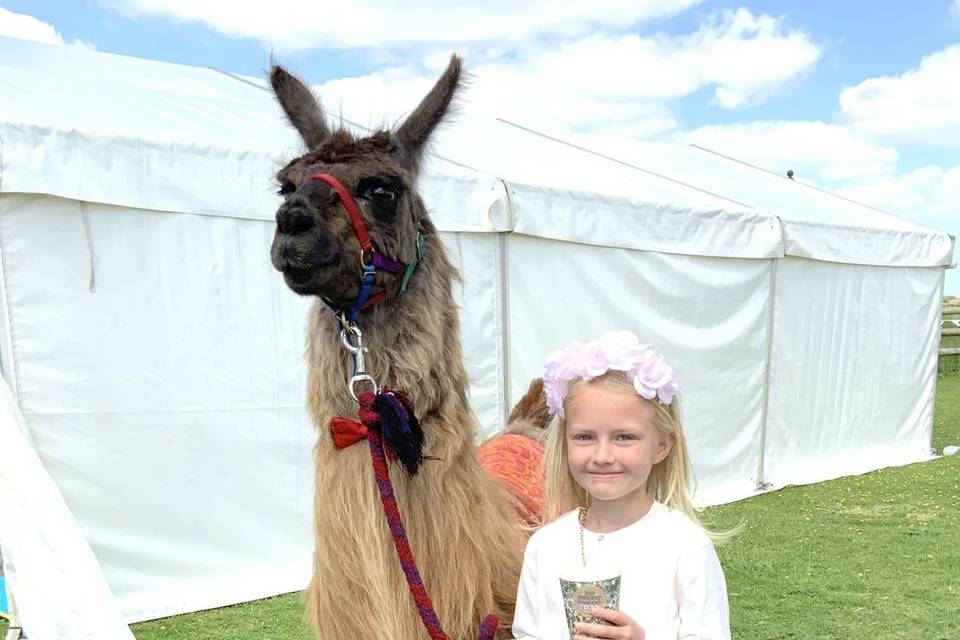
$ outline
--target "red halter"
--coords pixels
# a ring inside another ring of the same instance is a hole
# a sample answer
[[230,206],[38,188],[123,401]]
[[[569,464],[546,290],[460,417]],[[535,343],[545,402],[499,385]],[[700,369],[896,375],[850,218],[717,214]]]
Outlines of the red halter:
[[369,254],[374,250],[365,224],[362,219],[359,209],[348,190],[332,175],[325,173],[317,173],[310,176],[310,179],[320,181],[326,184],[336,192],[349,215],[354,230],[363,252],[363,260],[365,264]]
[[361,248],[361,260],[362,270],[360,287],[357,298],[349,310],[344,311],[325,298],[322,300],[336,313],[344,313],[351,322],[356,322],[360,312],[368,308],[381,299],[385,294],[381,291],[371,294],[376,269],[402,276],[400,291],[401,295],[405,291],[407,283],[422,256],[424,243],[422,237],[418,235],[416,257],[409,265],[392,259],[375,250],[357,204],[345,186],[335,177],[326,173],[311,174],[310,179],[325,183],[336,193],[348,214],[354,231]]

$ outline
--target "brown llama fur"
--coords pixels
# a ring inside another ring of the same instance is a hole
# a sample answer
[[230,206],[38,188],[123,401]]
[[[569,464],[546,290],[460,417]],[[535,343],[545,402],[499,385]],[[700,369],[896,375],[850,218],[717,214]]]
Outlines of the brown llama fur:
[[[500,638],[509,638],[525,535],[506,490],[480,469],[476,445],[477,425],[469,408],[458,317],[451,286],[458,277],[416,191],[416,177],[426,141],[447,110],[460,84],[460,59],[455,56],[433,90],[399,128],[356,140],[349,132],[328,130],[321,108],[306,86],[278,66],[270,75],[278,101],[307,144],[307,153],[284,167],[277,175],[287,199],[277,212],[278,226],[270,256],[292,290],[302,295],[323,296],[346,308],[357,294],[360,252],[346,213],[327,187],[307,178],[319,170],[335,175],[355,196],[375,246],[386,255],[405,262],[412,260],[418,230],[426,240],[425,254],[401,298],[395,276],[379,273],[375,284],[386,298],[362,314],[359,323],[368,350],[367,368],[379,384],[406,391],[423,426],[425,462],[416,476],[408,476],[398,464],[391,465],[391,478],[413,552],[440,621],[451,640],[474,640],[482,617],[492,611],[501,617]],[[339,328],[328,308],[318,299],[308,319],[306,356],[308,364],[307,401],[309,413],[320,434],[315,450],[314,551],[313,576],[306,595],[309,621],[317,640],[412,640],[428,638],[415,608],[397,558],[374,481],[368,446],[363,442],[338,451],[327,431],[332,416],[357,416],[357,406],[345,389],[352,364],[340,346]],[[385,174],[403,183],[391,205],[374,207],[378,194],[362,192],[363,179]]]
[[526,436],[541,442],[545,440],[547,428],[551,419],[545,396],[542,378],[535,378],[531,382],[526,393],[517,403],[512,410],[507,422],[505,433],[513,433]]

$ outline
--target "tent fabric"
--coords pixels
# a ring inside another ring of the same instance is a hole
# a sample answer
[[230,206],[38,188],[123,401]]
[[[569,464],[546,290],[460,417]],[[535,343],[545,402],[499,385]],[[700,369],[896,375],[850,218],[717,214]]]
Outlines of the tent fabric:
[[[511,353],[511,398],[521,398],[528,380],[539,374],[548,353],[574,340],[588,340],[606,328],[630,328],[661,352],[679,375],[687,435],[698,483],[697,501],[702,504],[715,504],[750,495],[756,490],[761,451],[762,411],[766,375],[764,364],[772,299],[768,288],[772,261],[685,256],[565,243],[561,245],[544,239],[516,236],[509,239],[509,265]],[[555,286],[541,285],[546,273]],[[536,318],[557,318],[554,322],[532,321]]]
[[[17,611],[21,623],[30,630],[30,637],[39,639],[68,638],[79,640],[133,640],[133,635],[124,623],[99,564],[53,479],[39,459],[14,396],[6,382],[0,379],[0,441],[3,445],[3,464],[0,470],[0,503],[4,512],[0,522],[0,551],[4,559],[4,578],[9,589],[16,594]],[[79,619],[86,627],[76,626]]]
[[[44,467],[54,479],[100,563],[126,620],[138,620],[262,597],[306,586],[309,570],[312,499],[310,457],[316,433],[305,417],[302,330],[308,303],[289,293],[271,270],[265,250],[273,230],[266,222],[134,210],[41,196],[4,194],[0,199],[0,232],[11,343],[19,404]],[[87,579],[76,575],[78,592]]]
[[[277,201],[271,176],[300,146],[262,80],[222,72],[0,38],[0,367],[13,395],[0,436],[33,456],[31,476],[7,464],[0,465],[0,486],[30,504],[34,519],[5,520],[0,543],[14,568],[59,567],[62,594],[92,588],[89,605],[78,611],[38,579],[14,583],[31,638],[74,638],[113,615],[130,622],[302,589],[310,572],[312,489],[311,450],[318,433],[304,413],[303,327],[312,304],[286,289],[267,258]],[[631,328],[664,353],[679,372],[699,504],[717,504],[773,488],[928,458],[944,270],[953,264],[953,238],[696,147],[539,132],[504,121],[464,118],[441,130],[420,180],[420,190],[463,281],[455,287],[471,401],[481,437],[495,433],[550,351],[612,328]],[[57,547],[24,544],[34,523],[65,538]],[[41,617],[70,621],[67,628],[42,628]],[[22,438],[8,427],[19,409]]]
[[782,225],[783,255],[849,264],[916,267],[953,265],[953,240],[950,236],[915,224],[796,180],[789,179],[701,147],[616,138],[610,138],[565,132],[552,135],[500,120],[501,124],[531,136],[537,136],[632,168],[637,172],[658,176],[683,184],[697,185],[702,190],[775,216]]
[[765,454],[766,480],[775,486],[813,482],[921,460],[930,457],[940,332],[942,268],[897,269],[858,265],[839,265],[790,257],[777,263],[769,384],[770,395]]

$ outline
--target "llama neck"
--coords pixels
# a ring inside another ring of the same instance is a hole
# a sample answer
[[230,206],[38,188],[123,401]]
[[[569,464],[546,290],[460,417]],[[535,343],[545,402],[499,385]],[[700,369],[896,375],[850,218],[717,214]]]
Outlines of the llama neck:
[[[416,413],[423,420],[435,415],[458,425],[459,436],[472,438],[474,428],[467,399],[468,380],[463,364],[458,312],[452,296],[452,281],[459,276],[448,260],[438,236],[430,234],[423,260],[413,275],[407,291],[401,298],[386,300],[374,306],[362,316],[359,323],[368,352],[366,358],[367,369],[379,385],[405,391],[413,401]],[[340,345],[338,323],[322,303],[317,303],[312,313],[307,353],[310,378],[308,399],[315,422],[326,420],[332,407],[334,413],[356,410],[344,386],[352,371],[352,360]]]

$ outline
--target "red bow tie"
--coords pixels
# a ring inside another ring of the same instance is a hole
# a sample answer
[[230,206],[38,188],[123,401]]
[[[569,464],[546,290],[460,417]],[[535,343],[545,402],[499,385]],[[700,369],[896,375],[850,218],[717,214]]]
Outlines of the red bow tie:
[[330,429],[335,445],[339,450],[348,447],[357,442],[367,438],[369,431],[367,427],[361,423],[355,420],[338,416],[332,418],[330,422]]
[[[331,418],[330,425],[330,429],[336,448],[340,449],[344,449],[362,440],[365,440],[371,432],[366,426],[355,420],[339,416]],[[395,461],[396,456],[392,449],[384,443],[383,445],[387,458],[391,462]]]

